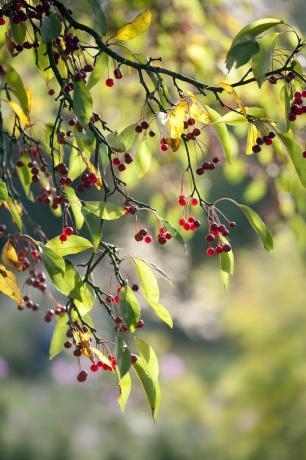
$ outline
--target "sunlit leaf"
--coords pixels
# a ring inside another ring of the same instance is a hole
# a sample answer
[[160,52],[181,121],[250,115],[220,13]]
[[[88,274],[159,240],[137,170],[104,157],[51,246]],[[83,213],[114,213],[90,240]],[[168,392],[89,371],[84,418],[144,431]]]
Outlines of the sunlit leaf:
[[101,53],[98,57],[95,64],[93,72],[91,72],[87,86],[89,90],[93,87],[103,79],[107,73],[108,55],[105,53]]
[[140,179],[142,177],[149,171],[151,163],[152,156],[151,151],[148,145],[144,140],[143,142],[142,142],[138,145],[135,158],[135,167],[137,175]]
[[261,137],[261,135],[255,124],[251,123],[249,123],[247,138],[246,147],[246,154],[249,155],[253,154],[254,153],[252,149],[252,148],[256,143],[256,139],[259,137]]
[[[222,252],[219,256],[220,264],[220,268],[221,278],[224,285],[225,289],[228,287],[230,276],[234,275],[234,257],[232,249],[231,251],[227,252]],[[225,237],[221,237],[221,240],[222,244],[228,243],[228,241]]]
[[18,227],[20,231],[22,230],[23,226],[22,217],[21,219],[22,212],[20,209],[20,205],[10,197],[7,197],[6,201],[4,203],[5,206],[8,210],[9,211],[14,222]]
[[126,151],[126,147],[122,140],[121,141],[121,136],[115,133],[109,133],[106,137],[107,144],[108,144],[113,151],[118,152],[124,152]]
[[64,260],[58,253],[51,249],[45,246],[41,245],[39,247],[44,265],[51,279],[54,274],[59,272],[64,273],[65,271],[65,262]]
[[279,135],[286,148],[289,155],[297,173],[301,182],[304,187],[306,187],[306,161],[303,155],[303,151],[301,147],[292,139],[290,134],[279,133]]
[[118,40],[125,41],[130,40],[142,34],[147,30],[150,25],[151,21],[151,11],[148,9],[138,15],[130,22],[121,27],[117,32],[112,38]]
[[24,43],[26,35],[26,25],[24,22],[17,24],[10,20],[10,24],[12,36],[15,42],[20,45]]
[[73,98],[73,102],[74,110],[81,124],[85,126],[89,123],[92,113],[93,107],[93,103],[89,89],[83,81],[75,81],[74,84]]
[[18,304],[20,308],[23,308],[23,298],[20,286],[14,274],[10,271],[4,266],[0,264],[0,292],[1,292],[12,299]]
[[257,213],[251,208],[245,205],[238,204],[239,207],[245,215],[251,225],[258,234],[259,235],[266,250],[269,251],[273,249],[273,240],[271,232],[265,224]]
[[131,356],[129,351],[121,336],[117,334],[116,339],[116,350],[117,362],[119,374],[121,378],[128,372],[131,366]]
[[87,250],[92,248],[93,246],[91,242],[85,238],[80,236],[74,235],[70,235],[66,241],[62,242],[58,236],[48,241],[46,247],[51,249],[61,256],[65,256],[71,254],[76,254]]
[[24,112],[28,115],[29,111],[28,96],[22,80],[21,78],[14,68],[7,63],[2,61],[2,64],[6,70],[4,77],[5,80],[8,84],[14,94],[17,98]]
[[119,390],[119,395],[117,399],[121,412],[124,412],[127,403],[131,390],[131,378],[129,372],[126,372],[124,376],[119,379],[119,384],[118,382]]
[[91,212],[85,207],[81,208],[85,219],[85,222],[89,230],[94,250],[97,250],[102,239],[102,219],[100,218],[95,214]]
[[64,343],[68,340],[66,335],[68,328],[68,314],[62,315],[56,315],[55,318],[56,323],[54,329],[51,340],[49,352],[49,359],[52,359],[60,353],[64,348]]
[[241,113],[244,115],[246,115],[246,109],[240,98],[235,90],[231,85],[227,83],[221,82],[222,83],[218,83],[217,86],[221,86],[229,95],[231,95],[239,108]]
[[12,240],[7,240],[2,249],[1,256],[3,263],[14,268],[21,273],[24,269],[23,264],[24,263],[19,261],[19,258],[16,251],[14,246],[11,241]]
[[76,227],[79,231],[82,227],[84,222],[84,217],[82,213],[82,205],[79,199],[76,194],[74,188],[68,186],[64,186],[64,191],[66,194],[73,213],[76,226]]
[[18,104],[13,101],[4,100],[3,102],[4,102],[12,109],[15,114],[19,119],[24,126],[24,127],[28,127],[30,124],[30,120],[28,116],[26,115],[22,109],[19,104]]
[[222,145],[228,162],[231,163],[232,153],[232,148],[230,139],[228,131],[225,123],[221,121],[222,119],[221,115],[209,106],[206,106],[209,116],[211,122],[214,126],[216,130],[217,134]]
[[93,201],[86,201],[84,203],[87,209],[95,214],[102,219],[107,220],[113,220],[118,219],[122,216],[125,215],[125,209],[119,206],[114,203],[109,202]]
[[132,124],[128,126],[119,134],[119,137],[121,141],[125,146],[125,150],[130,150],[137,141],[139,136],[139,135],[135,130],[135,124]]
[[123,318],[125,322],[128,326],[131,332],[134,332],[137,323],[140,317],[140,310],[139,303],[136,297],[131,288],[126,286],[121,289],[120,295],[120,310]]
[[3,201],[7,200],[8,196],[8,192],[7,187],[4,181],[0,178],[0,202]]
[[276,47],[277,40],[280,34],[278,33],[272,33],[266,35],[259,40],[259,48],[260,46],[259,52],[254,55],[252,59],[252,68],[254,76],[257,82],[259,87],[260,87],[266,79],[266,73],[271,69],[272,65],[273,56],[275,45]]

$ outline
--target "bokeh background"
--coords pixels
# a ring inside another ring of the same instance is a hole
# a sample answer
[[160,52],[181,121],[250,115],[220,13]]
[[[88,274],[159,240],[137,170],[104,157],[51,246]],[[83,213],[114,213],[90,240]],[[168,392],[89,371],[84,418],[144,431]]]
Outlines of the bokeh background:
[[[233,209],[226,209],[238,224],[233,239],[236,262],[236,272],[226,292],[222,285],[216,260],[205,258],[202,233],[189,242],[187,256],[180,245],[174,243],[162,249],[137,245],[133,239],[134,227],[132,218],[121,226],[112,225],[105,239],[112,238],[130,254],[149,258],[167,271],[174,284],[174,289],[161,280],[162,301],[169,309],[176,325],[172,331],[158,322],[145,309],[146,336],[160,357],[162,400],[158,423],[153,424],[143,393],[136,382],[125,415],[121,414],[116,402],[117,392],[111,375],[91,377],[86,385],[76,383],[76,364],[67,351],[49,363],[48,350],[53,326],[43,323],[43,312],[17,312],[12,303],[1,295],[0,346],[0,460],[143,460],[199,460],[300,460],[306,458],[306,342],[305,261],[306,227],[302,217],[305,209],[305,194],[296,187],[290,168],[284,172],[268,151],[263,153],[260,161],[244,158],[245,128],[238,127],[231,130],[235,154],[234,165],[216,173],[213,181],[205,180],[202,185],[208,198],[230,196],[255,207],[272,227],[275,235],[275,251],[266,254],[245,220]],[[306,14],[303,0],[265,2],[236,0],[168,0],[115,0],[103,2],[107,16],[114,30],[146,6],[152,7],[154,19],[150,32],[130,43],[132,50],[163,59],[164,65],[192,75],[198,79],[216,83],[225,79],[224,56],[234,34],[246,23],[266,15],[285,17],[304,32],[306,27]],[[150,171],[141,182],[133,172],[126,176],[130,186],[140,199],[149,201],[172,222],[176,222],[179,215],[175,204],[179,191],[182,165],[180,157],[161,157],[157,146],[151,146],[152,156]],[[96,109],[119,130],[139,118],[143,95],[136,82],[136,75],[130,74],[111,93],[100,85],[94,89]],[[53,105],[46,95],[48,90],[44,79],[30,67],[31,59],[23,53],[14,63],[34,93],[32,118],[37,124],[52,120]],[[260,94],[260,102],[270,114],[282,120],[278,90],[264,84]],[[45,210],[28,202],[27,207],[33,218],[42,220],[44,229],[51,236],[58,234],[61,223]],[[68,2],[83,21],[92,22],[84,1]],[[254,86],[239,93],[247,105],[256,105]],[[94,319],[110,334],[111,328],[99,309]],[[210,147],[221,150],[218,142],[212,135]],[[96,275],[102,280],[108,275],[102,271]]]

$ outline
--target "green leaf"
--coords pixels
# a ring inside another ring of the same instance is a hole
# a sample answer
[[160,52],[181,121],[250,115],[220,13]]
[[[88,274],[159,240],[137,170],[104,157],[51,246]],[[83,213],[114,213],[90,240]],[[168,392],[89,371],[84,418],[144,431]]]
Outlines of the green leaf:
[[223,147],[228,163],[231,163],[232,154],[232,150],[231,143],[228,131],[226,125],[222,120],[222,116],[220,114],[210,107],[206,105],[205,107],[207,110],[209,117],[215,128],[220,141]]
[[76,254],[85,251],[89,249],[93,246],[91,242],[85,238],[80,236],[74,235],[70,235],[65,242],[60,241],[58,236],[48,241],[46,246],[54,251],[59,255],[63,257],[70,254]]
[[6,70],[4,77],[4,79],[7,83],[18,100],[23,110],[26,114],[29,113],[29,109],[28,96],[24,86],[21,78],[14,68],[7,63],[2,61],[2,63]]
[[[232,250],[228,252],[222,252],[219,256],[220,264],[220,268],[221,278],[224,285],[225,289],[227,288],[229,283],[229,279],[234,273],[234,255]],[[221,240],[222,244],[227,243],[228,243],[228,241],[225,237],[221,237]]]
[[118,368],[119,373],[121,378],[128,372],[131,366],[131,356],[129,351],[125,343],[124,342],[122,337],[117,335],[116,338],[116,352]]
[[59,271],[54,273],[49,273],[51,279],[53,284],[59,292],[67,296],[71,297],[80,301],[83,301],[81,296],[79,287],[80,287],[82,283],[82,279],[80,275],[73,265],[68,261],[65,260],[65,270],[63,274]]
[[72,179],[70,180],[74,180],[77,178],[87,169],[87,166],[84,160],[84,158],[85,158],[89,159],[89,155],[85,153],[80,153],[76,148],[72,148],[69,157],[69,168],[68,177]]
[[57,316],[56,314],[55,318],[56,322],[55,326],[51,340],[49,352],[49,359],[52,359],[60,353],[64,348],[64,344],[67,340],[66,333],[68,329],[68,316],[69,315],[66,314]]
[[[47,51],[47,46],[44,44],[40,44],[39,48],[33,49],[33,56],[35,63],[43,75],[46,80],[51,80],[54,76],[53,71],[50,67],[49,59]],[[41,42],[41,40],[38,41]]]
[[20,211],[19,211],[11,197],[8,196],[6,200],[6,203],[9,211],[13,220],[18,227],[20,231],[22,230],[23,226],[23,224]]
[[228,53],[226,59],[226,66],[229,71],[236,61],[236,69],[243,65],[247,63],[253,55],[254,56],[259,50],[259,43],[255,40],[251,39],[242,43],[239,43],[232,47]]
[[107,26],[106,19],[100,4],[100,1],[96,0],[87,0],[89,4],[93,14],[95,22],[98,27],[98,31],[103,35],[106,35],[107,31]]
[[7,187],[4,181],[0,178],[0,201],[6,201],[8,197],[8,192]]
[[252,59],[252,68],[254,76],[257,82],[260,88],[266,79],[266,73],[271,69],[272,65],[273,56],[274,50],[280,33],[272,33],[266,35],[259,40],[259,52],[254,55]]
[[109,359],[98,349],[93,347],[91,347],[91,349],[97,356],[99,360],[110,367],[111,367],[111,363]]
[[28,167],[28,163],[32,160],[31,159],[29,155],[22,155],[23,166],[21,167],[16,168],[19,179],[21,183],[23,189],[28,198],[32,201],[33,201],[33,195],[31,191],[30,192],[30,188],[32,184],[32,179],[31,168]]
[[133,258],[136,268],[141,284],[143,292],[144,297],[147,302],[151,307],[156,315],[170,327],[173,327],[173,323],[170,314],[166,308],[159,303],[159,288],[155,276],[153,272],[149,266],[143,259]]
[[16,43],[20,45],[24,43],[26,35],[26,24],[23,22],[18,24],[14,24],[10,19],[10,24],[12,35],[13,38]]
[[75,305],[77,308],[81,316],[83,317],[89,313],[92,309],[94,304],[95,296],[93,288],[89,284],[85,282],[85,284],[82,279],[80,282],[75,288],[72,292],[72,295],[75,295],[77,297],[74,301]]
[[113,220],[118,219],[122,216],[125,215],[125,210],[121,207],[114,203],[109,202],[93,201],[86,201],[84,203],[87,209],[95,214],[102,219],[107,220]]
[[301,182],[304,187],[306,187],[306,161],[303,155],[303,151],[301,147],[290,137],[292,136],[288,134],[279,133],[279,135],[286,148],[289,155],[297,173]]
[[50,14],[50,15],[44,17],[40,30],[41,35],[42,43],[46,44],[55,39],[59,36],[61,32],[62,26],[61,22],[58,16],[54,14]]
[[84,217],[82,213],[82,205],[73,188],[68,186],[64,186],[64,191],[66,194],[73,213],[76,226],[76,227],[79,231],[82,227],[84,223]]
[[171,316],[169,312],[164,306],[157,302],[155,302],[151,300],[150,302],[148,301],[149,304],[155,313],[157,317],[161,319],[164,322],[171,328],[173,327],[173,321]]
[[151,165],[152,156],[151,151],[149,147],[145,141],[144,141],[139,144],[136,152],[135,161],[135,167],[137,175],[140,178],[144,176],[149,170]]
[[103,53],[101,53],[98,57],[96,61],[95,66],[93,71],[90,75],[87,86],[89,90],[90,89],[95,86],[98,82],[100,82],[103,77],[107,74],[108,56],[107,54]]
[[145,261],[137,258],[133,258],[142,288],[144,296],[148,302],[148,300],[159,303],[159,288],[154,274],[151,269]]
[[251,225],[254,229],[259,235],[266,250],[269,251],[273,249],[273,240],[271,232],[265,224],[257,213],[251,208],[245,205],[239,204],[238,205],[241,210],[245,215]]
[[106,137],[106,141],[113,151],[118,152],[124,152],[126,151],[126,147],[124,143],[122,141],[119,135],[115,133],[109,133]]
[[85,207],[83,207],[82,210],[85,220],[85,222],[89,230],[93,244],[93,247],[95,251],[97,250],[102,239],[102,220],[95,214],[91,212]]
[[169,283],[171,287],[173,287],[173,283],[171,279],[169,277],[167,273],[160,267],[149,261],[143,260],[146,264],[153,268],[157,273]]
[[291,124],[290,120],[288,120],[288,115],[290,111],[291,101],[290,95],[289,92],[289,86],[285,81],[283,85],[281,88],[280,93],[280,97],[282,105],[284,109],[284,126],[283,131],[287,132]]
[[58,253],[47,247],[40,244],[39,249],[40,250],[42,257],[43,263],[47,271],[51,278],[54,274],[59,272],[64,273],[65,271],[65,261],[62,257],[58,255]]
[[124,412],[126,404],[128,400],[131,390],[131,378],[129,372],[127,372],[123,377],[119,379],[119,389],[120,393],[117,399],[121,412]]
[[147,343],[140,339],[136,339],[135,341],[139,349],[140,355],[137,360],[133,365],[136,372],[141,382],[147,396],[148,401],[152,412],[153,420],[155,421],[157,417],[158,412],[160,403],[160,388],[158,380],[159,369],[158,364],[157,358],[153,350]]
[[140,317],[140,309],[138,301],[131,288],[127,286],[122,288],[120,295],[120,310],[124,320],[128,326],[131,332],[134,332],[137,323]]
[[130,150],[137,141],[139,137],[139,135],[135,130],[135,124],[132,124],[128,126],[119,134],[119,137],[121,141],[125,146],[126,150]]
[[244,45],[244,43],[252,41],[251,39],[254,38],[263,32],[274,26],[283,22],[281,20],[273,18],[265,18],[263,19],[257,20],[249,24],[242,29],[235,37],[226,58],[226,65],[228,70],[230,70],[233,64],[232,57],[233,56],[232,51],[234,47],[240,44]]
[[[241,113],[242,114],[240,114],[236,112],[228,112],[228,113],[221,117],[220,122],[221,121],[229,125],[233,125],[233,126],[245,123],[248,123],[247,117]],[[263,108],[259,107],[245,107],[246,113],[257,118],[261,118],[265,117],[265,112]]]
[[93,103],[89,89],[83,81],[74,81],[73,102],[74,110],[81,124],[85,126],[89,123],[92,114],[93,108]]

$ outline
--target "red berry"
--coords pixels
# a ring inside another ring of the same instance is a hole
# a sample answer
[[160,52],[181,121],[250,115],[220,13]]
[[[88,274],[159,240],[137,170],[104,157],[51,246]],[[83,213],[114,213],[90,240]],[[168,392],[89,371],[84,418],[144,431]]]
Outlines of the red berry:
[[216,248],[216,252],[219,254],[221,254],[223,251],[223,246],[222,245],[218,245]]
[[64,344],[64,348],[68,349],[72,347],[72,342],[68,341],[67,340]]
[[141,128],[145,130],[146,129],[150,126],[149,125],[147,121],[145,120],[141,122]]
[[119,166],[121,163],[120,159],[118,157],[114,157],[116,158],[113,158],[112,162],[115,166]]
[[74,232],[73,228],[71,227],[65,227],[63,233],[68,236],[72,235]]
[[164,152],[168,150],[168,145],[166,144],[162,144],[160,148],[162,152],[163,151]]
[[190,126],[191,126],[195,124],[195,119],[194,118],[190,118],[187,120],[187,124]]
[[126,168],[126,166],[122,163],[118,166],[118,170],[121,172],[123,172]]
[[88,374],[86,371],[82,370],[83,371],[80,371],[77,377],[77,379],[79,382],[83,382],[87,380]]
[[183,229],[187,231],[189,231],[191,227],[190,223],[189,222],[185,222],[183,225]]
[[145,243],[149,244],[152,243],[152,237],[148,235],[148,237],[147,235],[144,239]]
[[59,237],[60,241],[62,241],[63,242],[67,240],[67,235],[64,233],[62,233],[62,235],[61,233]]
[[50,89],[48,92],[49,95],[52,96],[56,93],[55,92],[53,89]]
[[306,158],[306,149],[303,153],[303,158]]
[[90,173],[88,178],[88,182],[92,185],[96,184],[99,180],[99,176],[98,178],[97,174],[93,173]]
[[108,87],[112,87],[114,84],[114,80],[110,78],[109,78],[105,81],[105,85]]
[[261,147],[257,144],[252,146],[252,151],[255,153],[259,153],[261,151]]
[[114,71],[114,75],[116,79],[122,79],[123,75],[120,69],[118,68],[117,67]]
[[213,159],[213,163],[217,164],[220,160],[218,157],[214,157]]
[[124,157],[126,165],[127,164],[129,164],[133,162],[133,160],[132,156],[128,153],[126,153]]
[[215,236],[212,234],[207,234],[205,238],[207,242],[213,242],[215,240]]
[[140,125],[136,125],[135,130],[137,133],[141,133],[142,131],[142,127]]
[[4,18],[2,17],[0,17],[0,25],[4,25],[6,22]]
[[200,175],[204,174],[204,169],[202,168],[197,168],[196,171],[197,174]]
[[233,221],[229,223],[230,228],[232,228],[232,229],[236,227],[236,222]]
[[227,243],[223,245],[223,251],[226,252],[230,252],[231,250],[232,249],[230,244]]
[[215,249],[211,247],[208,247],[206,252],[208,256],[213,256],[215,253]]
[[97,372],[99,370],[99,366],[98,363],[94,363],[90,366],[90,370],[93,372]]
[[132,364],[136,363],[138,358],[137,357],[135,354],[131,354],[131,362]]
[[190,202],[192,206],[197,206],[199,204],[199,200],[197,198],[193,197],[191,200],[191,202]]
[[182,217],[179,221],[179,225],[182,226],[185,224],[186,220],[183,218]]
[[136,325],[136,328],[143,328],[144,326],[144,321],[140,319],[140,321],[139,319]]

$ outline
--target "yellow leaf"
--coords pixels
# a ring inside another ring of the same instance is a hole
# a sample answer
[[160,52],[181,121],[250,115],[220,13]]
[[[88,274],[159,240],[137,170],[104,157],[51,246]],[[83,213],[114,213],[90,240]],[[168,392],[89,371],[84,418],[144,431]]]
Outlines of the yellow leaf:
[[23,263],[19,261],[15,248],[10,240],[8,240],[3,247],[1,255],[1,258],[4,264],[11,266],[18,270],[21,273],[24,269]]
[[25,90],[27,95],[28,103],[29,112],[31,112],[32,108],[33,97],[32,92],[30,89],[26,88]]
[[21,290],[15,275],[4,266],[0,264],[0,291],[12,299],[23,309],[23,299]]
[[19,229],[20,230],[22,230],[23,224],[21,216],[22,216],[22,208],[20,204],[16,201],[15,201],[10,197],[9,196],[5,202],[3,202],[4,207],[10,212],[13,222],[15,222]]
[[249,155],[253,154],[252,148],[256,143],[256,139],[259,137],[261,137],[261,135],[254,123],[250,123],[249,125],[247,138],[246,149],[246,154]]
[[181,100],[169,114],[168,117],[168,122],[170,130],[170,138],[175,140],[181,137],[182,132],[183,134],[184,126],[184,121],[186,117],[186,113],[188,110],[188,106],[187,102],[185,99]]
[[90,160],[84,157],[83,158],[84,162],[85,162],[87,167],[90,172],[96,174],[98,177],[99,178],[95,185],[98,190],[101,190],[103,184],[100,172],[99,171],[93,164]]
[[205,106],[199,99],[198,100],[194,94],[188,91],[187,93],[188,109],[188,118],[194,118],[196,121],[201,122],[205,124],[209,124],[210,123],[210,119],[207,110],[206,111]]
[[237,93],[232,86],[226,83],[220,82],[222,83],[218,83],[217,87],[218,86],[222,87],[229,95],[232,95],[237,105],[240,109],[242,114],[245,115],[246,115],[246,111],[245,107],[241,101]]
[[16,115],[20,120],[25,127],[28,127],[30,124],[30,120],[28,116],[27,116],[19,105],[13,101],[10,101],[6,100],[3,102],[6,102],[14,112]]
[[121,27],[113,37],[114,39],[124,41],[130,40],[142,34],[147,30],[150,25],[152,16],[151,11],[148,9],[138,15],[130,22]]

